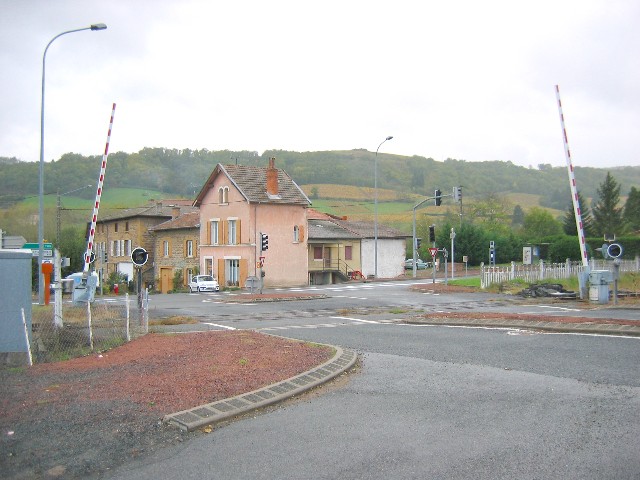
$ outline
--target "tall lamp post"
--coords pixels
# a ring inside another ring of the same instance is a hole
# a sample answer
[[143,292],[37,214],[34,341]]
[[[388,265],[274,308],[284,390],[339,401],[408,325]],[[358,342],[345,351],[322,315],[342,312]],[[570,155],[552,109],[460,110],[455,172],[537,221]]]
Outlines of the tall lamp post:
[[375,157],[374,168],[374,277],[377,278],[378,276],[378,200],[377,177],[377,158],[378,152],[381,146],[387,141],[393,139],[393,136],[387,136],[379,145],[376,151]]
[[42,272],[44,232],[44,208],[43,204],[44,190],[44,116],[45,94],[45,73],[46,55],[49,47],[59,37],[67,34],[87,30],[104,30],[108,27],[102,23],[97,24],[92,24],[91,26],[67,31],[61,33],[52,38],[47,45],[44,51],[42,65],[42,83],[41,106],[41,135],[40,150],[39,173],[39,213],[38,236],[39,249],[38,266],[39,290],[39,303],[44,305],[44,277]]

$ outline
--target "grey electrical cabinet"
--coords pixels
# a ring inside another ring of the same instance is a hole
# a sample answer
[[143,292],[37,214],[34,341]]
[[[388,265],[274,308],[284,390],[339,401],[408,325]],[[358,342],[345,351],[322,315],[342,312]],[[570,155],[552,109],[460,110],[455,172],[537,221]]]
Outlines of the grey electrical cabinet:
[[[0,363],[7,365],[27,365],[29,360],[29,346],[31,342],[32,300],[32,250],[0,250]],[[24,324],[22,313],[24,309]]]

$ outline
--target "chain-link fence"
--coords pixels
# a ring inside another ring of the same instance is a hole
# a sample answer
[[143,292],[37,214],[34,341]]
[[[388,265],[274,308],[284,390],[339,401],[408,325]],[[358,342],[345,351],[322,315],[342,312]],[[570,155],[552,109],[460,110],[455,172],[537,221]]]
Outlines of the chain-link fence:
[[131,297],[127,294],[123,296],[97,299],[91,303],[76,305],[69,301],[59,301],[46,307],[34,307],[32,314],[32,327],[30,348],[34,364],[64,360],[110,349],[148,332],[148,292],[144,293],[141,297]]

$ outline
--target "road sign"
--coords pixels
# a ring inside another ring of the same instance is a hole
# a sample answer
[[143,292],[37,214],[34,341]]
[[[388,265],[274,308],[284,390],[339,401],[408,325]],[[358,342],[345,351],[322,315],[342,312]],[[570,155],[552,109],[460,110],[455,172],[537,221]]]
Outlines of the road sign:
[[[39,249],[39,244],[37,243],[26,243],[21,247],[24,249]],[[43,249],[47,250],[51,250],[54,248],[53,247],[52,243],[44,243],[43,245]]]
[[[39,243],[26,243],[21,247],[24,249],[32,249],[32,257],[39,257]],[[51,243],[43,243],[43,257],[49,257],[49,258],[53,257],[53,247]]]
[[429,247],[429,251],[432,257],[435,258],[437,255],[438,249],[434,247],[430,248]]

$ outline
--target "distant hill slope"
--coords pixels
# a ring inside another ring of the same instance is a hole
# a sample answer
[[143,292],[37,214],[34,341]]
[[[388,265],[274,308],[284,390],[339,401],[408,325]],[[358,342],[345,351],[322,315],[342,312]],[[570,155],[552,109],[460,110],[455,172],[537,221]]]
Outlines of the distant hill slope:
[[[249,151],[222,151],[146,148],[136,153],[117,152],[110,155],[104,187],[106,192],[111,188],[131,188],[159,191],[169,195],[193,198],[217,163],[227,164],[232,163],[266,166],[268,157],[275,157],[277,166],[284,169],[300,185],[342,185],[363,188],[372,188],[374,181],[373,169],[375,154],[363,149],[346,151],[296,152],[277,150],[266,151],[262,155]],[[450,159],[442,162],[419,156],[411,157],[378,153],[378,185],[380,189],[396,192],[398,201],[412,201],[416,198],[431,196],[437,187],[448,194],[455,185],[463,185],[466,197],[481,196],[489,193],[538,195],[542,206],[563,210],[571,202],[566,168],[543,165],[539,168],[525,168],[503,161],[470,162]],[[45,192],[52,193],[59,189],[68,191],[97,181],[101,156],[86,157],[70,153],[62,156],[59,160],[45,164]],[[29,196],[38,194],[38,164],[17,161],[13,158],[0,158],[0,208],[4,208]],[[632,186],[640,189],[640,166],[605,169],[575,167],[577,186],[585,197],[593,197],[609,170],[621,187],[621,196],[626,196]],[[94,194],[88,188],[81,196],[89,198]]]

